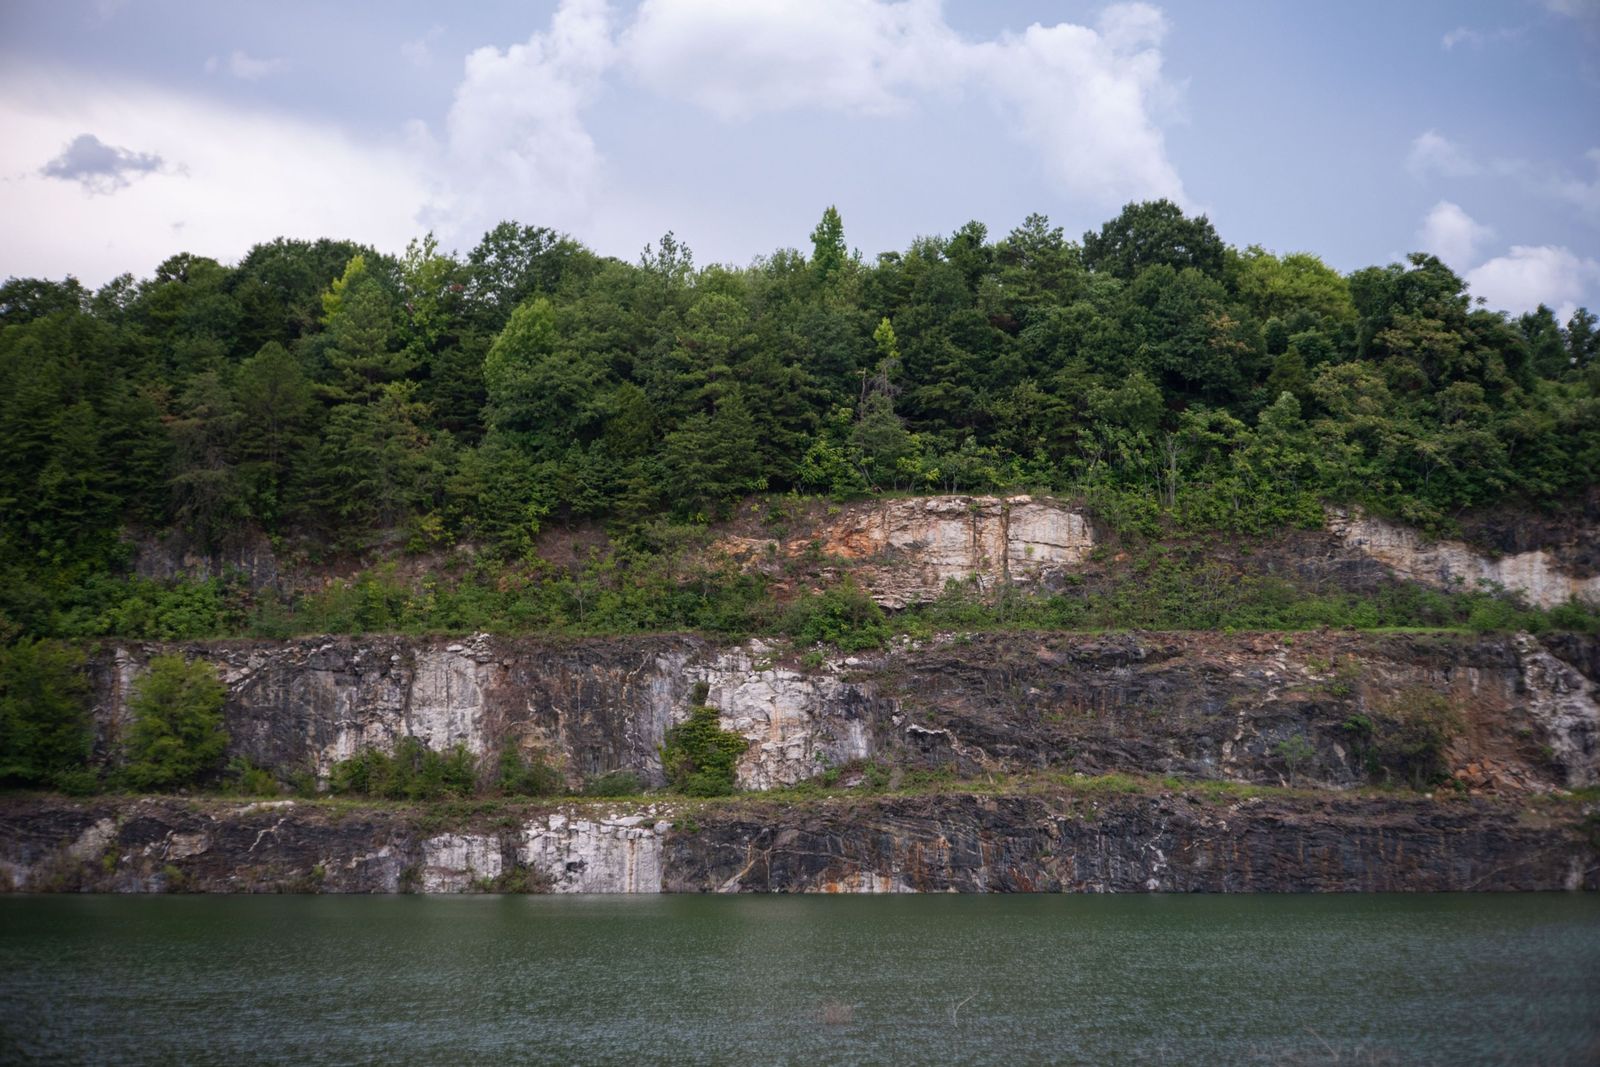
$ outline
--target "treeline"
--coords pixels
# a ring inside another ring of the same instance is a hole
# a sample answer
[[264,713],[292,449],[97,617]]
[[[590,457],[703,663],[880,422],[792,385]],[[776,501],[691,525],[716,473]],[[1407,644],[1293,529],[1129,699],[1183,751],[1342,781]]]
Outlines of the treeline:
[[1460,508],[1510,497],[1535,504],[1575,498],[1600,468],[1600,331],[1583,309],[1562,325],[1547,308],[1514,319],[1476,306],[1461,279],[1431,256],[1341,276],[1313,256],[1228,247],[1208,223],[1161,201],[1133,205],[1078,243],[1037,215],[995,242],[978,222],[866,262],[848,250],[838,212],[825,211],[807,254],[784,249],[745,268],[701,267],[670,233],[632,264],[600,256],[552,230],[502,223],[462,258],[423,238],[397,259],[346,242],[278,240],[255,247],[235,266],[179,254],[143,281],[124,276],[92,293],[73,280],[10,279],[0,290],[0,539],[0,629],[29,631],[55,587],[116,568],[126,528],[177,528],[212,546],[249,529],[350,549],[399,531],[410,548],[470,539],[509,557],[525,553],[542,523],[593,516],[626,525],[666,514],[693,521],[755,490],[829,493],[1043,489],[1087,494],[1116,523],[1249,530],[1320,520],[1320,501],[1356,502],[1435,528]]

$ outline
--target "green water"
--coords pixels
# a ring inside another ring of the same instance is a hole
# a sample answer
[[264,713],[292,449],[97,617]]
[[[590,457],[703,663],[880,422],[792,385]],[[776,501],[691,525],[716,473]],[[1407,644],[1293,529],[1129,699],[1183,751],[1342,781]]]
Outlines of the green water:
[[0,898],[0,1060],[111,1063],[948,1063],[1591,1063],[1600,1060],[1600,900],[1592,895],[1475,896],[1129,897],[468,897],[56,897]]

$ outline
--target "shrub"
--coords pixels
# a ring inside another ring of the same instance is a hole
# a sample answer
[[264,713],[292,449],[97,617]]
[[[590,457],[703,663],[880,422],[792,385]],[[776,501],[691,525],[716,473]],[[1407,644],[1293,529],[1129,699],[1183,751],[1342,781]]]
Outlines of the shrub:
[[248,758],[236,757],[228,762],[224,791],[238,796],[258,796],[278,794],[281,790],[275,777],[270,771],[256,766]]
[[557,795],[565,790],[564,777],[559,770],[548,763],[541,753],[534,753],[526,758],[512,745],[501,750],[499,765],[499,788],[502,793],[510,795],[542,796]]
[[134,720],[127,747],[128,761],[123,773],[129,784],[138,789],[165,789],[189,785],[219,764],[228,740],[221,715],[225,691],[212,666],[202,661],[188,661],[176,654],[152,658],[147,672],[137,681],[130,704]]
[[668,729],[660,753],[664,771],[673,788],[689,796],[718,796],[733,793],[737,761],[749,745],[747,740],[738,733],[721,729],[718,710],[698,704],[691,709],[688,719]]
[[1295,734],[1278,742],[1273,748],[1273,752],[1284,764],[1287,770],[1290,784],[1295,784],[1299,771],[1315,757],[1316,751],[1313,745],[1304,735]]
[[0,651],[0,785],[79,785],[93,744],[82,653],[58,642],[24,640]]
[[333,792],[391,799],[430,800],[446,796],[463,797],[473,793],[476,782],[474,760],[464,745],[456,745],[447,753],[435,752],[414,736],[399,739],[392,754],[378,749],[367,749],[333,765],[330,776],[330,787]]
[[1410,689],[1402,692],[1388,705],[1373,716],[1358,715],[1347,720],[1341,727],[1351,740],[1356,753],[1363,758],[1369,773],[1419,789],[1443,779],[1447,774],[1444,758],[1444,750],[1461,729],[1461,720],[1446,696],[1423,689]]
[[847,652],[881,647],[892,632],[880,607],[854,580],[847,578],[845,582],[816,594],[805,595],[796,600],[785,615],[784,628],[788,634],[806,643],[828,642]]
[[594,797],[628,796],[637,794],[643,791],[643,786],[638,776],[633,771],[619,770],[601,774],[585,783],[583,790],[584,795]]

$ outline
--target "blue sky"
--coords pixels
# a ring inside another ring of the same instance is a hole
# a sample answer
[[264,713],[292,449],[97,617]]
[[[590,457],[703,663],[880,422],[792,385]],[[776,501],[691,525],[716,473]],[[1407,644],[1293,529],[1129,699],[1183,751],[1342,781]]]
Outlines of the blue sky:
[[463,253],[501,217],[557,227],[603,252],[628,257],[670,228],[704,261],[743,263],[781,247],[802,246],[824,206],[838,204],[850,243],[870,256],[978,218],[998,237],[1036,210],[1077,236],[1134,199],[1166,195],[1209,215],[1228,242],[1316,252],[1341,271],[1394,260],[1419,247],[1440,253],[1495,308],[1600,304],[1600,0],[1295,3],[884,2],[880,0],[564,0],[560,3],[204,4],[157,0],[10,0],[0,21],[0,275],[76,275],[95,285],[125,270],[142,276],[180,249],[234,261],[254,243],[280,235],[351,237],[393,252],[429,228]]

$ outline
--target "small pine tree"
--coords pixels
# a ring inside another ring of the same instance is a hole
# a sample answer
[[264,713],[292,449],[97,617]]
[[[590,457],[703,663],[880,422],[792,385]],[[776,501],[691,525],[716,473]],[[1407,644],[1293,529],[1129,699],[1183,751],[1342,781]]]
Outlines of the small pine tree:
[[131,702],[134,721],[128,742],[125,775],[130,785],[142,789],[170,789],[190,784],[220,764],[228,739],[221,712],[226,691],[210,664],[200,661],[188,661],[176,654],[152,658],[148,672],[138,680]]

